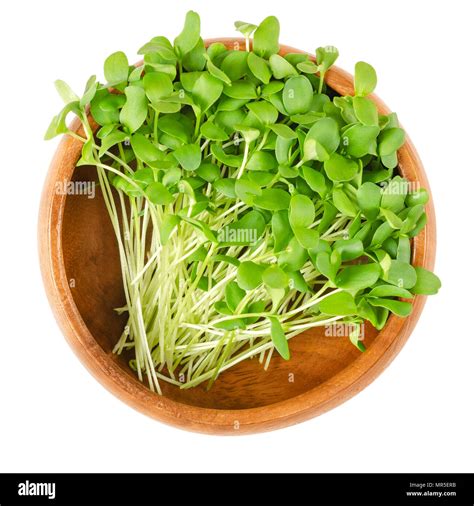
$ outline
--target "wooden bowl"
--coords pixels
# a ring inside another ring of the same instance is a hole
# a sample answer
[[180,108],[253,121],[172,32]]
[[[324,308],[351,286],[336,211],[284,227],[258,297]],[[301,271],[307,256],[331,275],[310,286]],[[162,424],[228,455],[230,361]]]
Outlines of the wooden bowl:
[[[415,296],[412,315],[404,319],[392,315],[381,333],[372,328],[366,330],[365,344],[369,348],[362,354],[344,337],[325,336],[324,328],[308,332],[290,340],[291,360],[286,362],[275,355],[266,373],[256,359],[246,361],[222,374],[211,390],[207,391],[204,385],[184,391],[162,382],[163,396],[154,393],[138,380],[123,358],[111,353],[123,327],[125,321],[112,310],[124,304],[124,300],[117,248],[111,224],[98,188],[96,198],[90,199],[83,195],[68,195],[57,191],[57,184],[71,181],[96,181],[95,169],[90,167],[75,168],[81,149],[81,143],[68,136],[64,136],[51,163],[43,191],[39,221],[39,247],[42,273],[48,297],[58,322],[69,344],[85,366],[109,391],[134,408],[160,421],[188,430],[214,434],[245,434],[271,430],[297,423],[326,412],[355,395],[376,378],[400,351],[419,318],[426,299],[422,296]],[[435,217],[432,200],[427,206],[427,226],[414,240],[413,265],[433,269],[435,254]],[[429,185],[420,160],[411,141],[407,139],[399,154],[399,168],[403,176],[429,190]],[[353,94],[353,82],[350,75],[337,67],[327,72],[326,83],[340,94]],[[243,39],[214,39],[206,42],[222,42],[230,48],[244,48]],[[386,114],[389,110],[378,97],[372,96],[380,112]],[[281,54],[300,51],[282,45]],[[77,120],[72,123],[72,129],[79,132],[80,126]]]

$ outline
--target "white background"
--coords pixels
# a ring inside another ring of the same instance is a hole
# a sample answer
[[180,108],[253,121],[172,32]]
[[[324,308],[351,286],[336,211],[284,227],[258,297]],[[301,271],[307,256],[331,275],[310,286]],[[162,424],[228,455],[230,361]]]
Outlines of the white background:
[[[328,472],[473,472],[473,427],[474,347],[472,286],[473,132],[473,15],[471,2],[349,1],[326,2],[247,0],[237,2],[201,1],[84,0],[80,2],[17,0],[2,4],[0,101],[1,183],[1,274],[0,285],[2,322],[0,334],[0,472],[53,471],[103,472],[280,471]],[[282,25],[281,42],[310,51],[321,45],[336,45],[341,53],[338,65],[350,71],[360,58],[373,64],[380,78],[377,92],[398,115],[418,149],[431,182],[438,218],[437,272],[443,280],[443,290],[429,301],[418,325],[399,357],[374,383],[350,401],[317,419],[272,433],[234,438],[213,437],[185,432],[161,424],[135,412],[107,392],[84,369],[62,338],[46,300],[39,272],[36,241],[37,211],[43,181],[57,142],[43,142],[42,137],[51,117],[62,107],[52,82],[61,77],[81,92],[86,79],[94,72],[101,76],[103,59],[120,48],[134,61],[137,49],[153,36],[163,34],[172,39],[180,31],[186,10],[193,8],[201,13],[203,37],[234,35],[233,20],[258,22],[270,13],[278,16]]]

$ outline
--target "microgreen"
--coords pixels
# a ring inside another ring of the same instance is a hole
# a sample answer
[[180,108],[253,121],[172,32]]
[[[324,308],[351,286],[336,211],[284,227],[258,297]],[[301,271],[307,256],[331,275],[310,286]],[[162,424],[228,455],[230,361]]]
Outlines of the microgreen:
[[[240,21],[234,27],[245,36],[245,49],[214,43],[206,47],[200,33],[200,16],[191,10],[173,44],[165,37],[155,37],[140,48],[144,63],[132,68],[123,52],[112,53],[104,62],[104,82],[90,77],[80,98],[63,80],[55,85],[65,105],[46,130],[46,139],[65,133],[84,143],[79,164],[95,165],[103,197],[117,239],[126,304],[117,311],[128,314],[128,322],[113,352],[134,351],[133,370],[158,393],[163,380],[186,389],[217,378],[220,373],[246,359],[257,356],[268,367],[274,351],[284,360],[290,360],[289,340],[306,330],[339,322],[352,324],[347,340],[363,351],[361,327],[365,321],[381,330],[391,315],[405,317],[411,313],[414,296],[437,293],[441,281],[427,269],[412,265],[412,240],[428,222],[425,207],[430,197],[426,189],[414,188],[399,174],[397,153],[406,139],[395,114],[381,115],[370,97],[378,80],[374,69],[363,61],[355,65],[354,95],[338,96],[324,82],[339,53],[333,46],[319,47],[311,59],[304,54],[280,54],[278,20],[270,15],[258,25]],[[68,130],[65,120],[71,112],[81,118],[84,136]]]

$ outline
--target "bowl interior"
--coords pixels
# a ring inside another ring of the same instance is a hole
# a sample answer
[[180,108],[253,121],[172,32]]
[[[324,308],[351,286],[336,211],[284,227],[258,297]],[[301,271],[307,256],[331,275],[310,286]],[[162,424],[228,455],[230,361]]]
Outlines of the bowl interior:
[[[113,361],[117,361],[132,381],[136,381],[135,374],[128,366],[128,361],[133,355],[116,355],[111,352],[126,323],[126,317],[118,315],[113,309],[125,304],[119,264],[118,250],[112,227],[99,188],[97,184],[95,198],[90,198],[86,195],[67,195],[62,226],[63,259],[73,298],[78,310],[90,332],[97,342]],[[210,390],[203,384],[195,388],[183,390],[161,381],[165,397],[189,405],[218,409],[238,409],[260,407],[283,401],[310,390],[326,381],[348,366],[360,356],[360,352],[351,344],[346,336],[337,336],[336,326],[329,332],[324,327],[296,336],[290,342],[292,358],[289,362],[274,355],[266,372],[257,358],[245,361],[221,374]],[[79,167],[74,170],[73,181],[96,181],[96,170],[92,167]],[[366,327],[365,344],[369,346],[377,334],[376,329]]]

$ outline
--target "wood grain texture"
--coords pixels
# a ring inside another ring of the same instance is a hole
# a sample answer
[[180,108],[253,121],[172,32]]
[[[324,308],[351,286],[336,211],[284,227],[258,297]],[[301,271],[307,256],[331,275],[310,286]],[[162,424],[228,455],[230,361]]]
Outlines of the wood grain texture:
[[[223,373],[210,391],[203,386],[184,391],[163,383],[164,396],[159,396],[140,383],[128,367],[126,357],[116,357],[111,351],[124,325],[124,317],[118,317],[112,309],[124,303],[117,248],[111,225],[98,186],[96,197],[91,200],[84,195],[65,195],[55,191],[57,181],[96,181],[95,170],[89,167],[74,168],[81,151],[81,142],[64,135],[51,164],[43,191],[39,221],[39,247],[41,267],[46,291],[57,320],[68,342],[86,368],[112,393],[134,408],[158,420],[184,429],[206,433],[238,435],[272,430],[303,421],[326,412],[355,395],[376,378],[400,351],[419,319],[426,297],[416,295],[412,314],[406,319],[391,316],[383,330],[378,333],[371,327],[366,333],[367,352],[360,354],[345,337],[325,337],[323,329],[307,332],[289,341],[292,357],[288,363],[275,355],[266,373],[256,359],[248,360]],[[436,241],[434,208],[432,198],[427,206],[428,223],[423,232],[414,240],[413,264],[431,269],[434,265]],[[410,181],[418,182],[429,191],[429,185],[421,162],[411,141],[407,139],[399,154],[400,172]],[[329,86],[341,94],[353,94],[353,78],[338,67],[327,72],[326,80]],[[205,42],[222,42],[233,49],[244,48],[243,39],[214,39]],[[371,95],[380,112],[387,113],[388,109],[378,97]],[[280,54],[300,51],[283,45]],[[80,131],[79,120],[72,122],[72,130]]]

